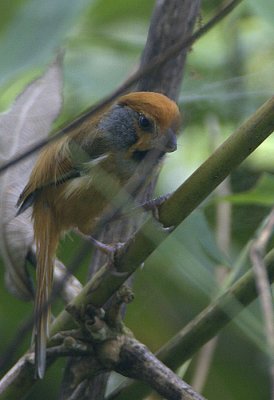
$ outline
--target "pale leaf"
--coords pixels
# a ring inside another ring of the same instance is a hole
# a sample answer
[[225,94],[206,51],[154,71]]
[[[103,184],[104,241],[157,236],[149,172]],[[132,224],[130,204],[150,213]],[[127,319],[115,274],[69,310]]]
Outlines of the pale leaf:
[[[0,115],[0,164],[23,152],[33,144],[48,136],[53,122],[59,114],[62,104],[62,72],[61,61],[59,57],[48,69],[43,76],[30,84],[17,98],[9,111]],[[16,203],[21,192],[27,182],[36,158],[37,152],[8,169],[4,174],[0,175],[0,251],[6,270],[5,276],[8,289],[19,297],[26,299],[32,297],[28,276],[25,269],[26,257],[33,243],[33,230],[30,215],[28,210],[16,218]]]

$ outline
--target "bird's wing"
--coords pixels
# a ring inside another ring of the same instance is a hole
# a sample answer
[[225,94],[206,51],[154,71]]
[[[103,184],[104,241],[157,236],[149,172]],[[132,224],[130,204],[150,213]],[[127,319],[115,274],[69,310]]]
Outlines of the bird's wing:
[[73,140],[68,140],[65,138],[44,149],[40,155],[32,172],[28,183],[21,194],[16,205],[19,207],[17,214],[18,215],[34,204],[35,199],[42,189],[51,186],[58,186],[68,181],[82,176],[86,174],[91,174],[93,168],[106,158],[108,157],[108,154],[102,154],[97,148],[95,142],[94,144],[92,153],[84,150],[83,147]]
[[36,197],[43,188],[54,185],[60,185],[68,180],[80,176],[80,173],[73,161],[70,153],[69,142],[65,139],[52,144],[42,151],[30,176],[29,181],[18,199],[17,206],[20,207],[17,213],[19,215],[32,205]]

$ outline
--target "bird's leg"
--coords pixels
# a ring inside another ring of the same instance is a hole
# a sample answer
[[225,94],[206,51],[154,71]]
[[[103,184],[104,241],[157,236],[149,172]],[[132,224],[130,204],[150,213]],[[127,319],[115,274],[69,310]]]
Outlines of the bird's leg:
[[112,244],[107,244],[103,243],[100,241],[89,235],[84,234],[78,230],[76,230],[77,233],[85,240],[86,240],[91,243],[98,249],[108,256],[109,258],[109,266],[111,271],[113,275],[118,276],[123,276],[127,275],[127,272],[119,272],[115,267],[115,261],[116,257],[119,253],[123,251],[123,248],[125,248],[127,244],[126,242],[119,242]]
[[115,260],[117,255],[126,247],[126,243],[121,242],[117,242],[111,245],[105,244],[92,237],[93,236],[88,236],[88,240],[98,249],[108,256],[109,258],[109,264],[112,274],[116,276],[123,276],[127,275],[127,272],[119,272],[115,267]]
[[[160,196],[156,198],[148,200],[141,204],[139,204],[132,208],[126,211],[118,213],[115,215],[114,219],[117,219],[128,218],[144,211],[148,211],[152,212],[153,217],[159,222],[161,223],[159,216],[159,207],[170,197],[172,193],[168,193],[168,194]],[[174,228],[172,225],[171,227],[163,228],[165,230],[169,232],[171,232]]]
[[96,248],[100,250],[104,253],[111,256],[111,257],[119,250],[124,246],[124,243],[120,242],[118,242],[114,244],[106,244],[98,240],[91,236],[88,236],[87,238]]
[[124,243],[120,242],[118,242],[114,244],[107,244],[100,241],[94,238],[93,236],[84,234],[81,231],[77,230],[75,231],[85,240],[93,244],[94,246],[105,254],[113,258],[113,257],[117,251],[119,251],[124,245]]

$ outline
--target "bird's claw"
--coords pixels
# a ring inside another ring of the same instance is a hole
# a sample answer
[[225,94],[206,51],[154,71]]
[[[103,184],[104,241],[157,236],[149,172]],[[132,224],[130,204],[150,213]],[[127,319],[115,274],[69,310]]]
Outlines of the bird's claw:
[[168,233],[172,233],[176,227],[174,226],[169,226],[167,227],[162,227],[163,230]]
[[[153,216],[157,221],[161,223],[159,212],[159,207],[167,200],[168,200],[171,195],[171,193],[168,193],[168,194],[161,196],[158,197],[154,199],[149,200],[142,204],[141,207],[146,211],[151,211]],[[170,227],[163,227],[163,229],[169,233],[173,231],[174,227],[172,226]]]
[[91,236],[88,236],[88,239],[94,246],[105,254],[107,255],[111,255],[112,256],[117,250],[116,245],[106,244],[96,239]]

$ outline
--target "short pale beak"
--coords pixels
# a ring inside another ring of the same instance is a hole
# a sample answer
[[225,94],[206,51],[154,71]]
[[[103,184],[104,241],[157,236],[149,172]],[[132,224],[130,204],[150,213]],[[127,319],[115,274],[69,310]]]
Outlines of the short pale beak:
[[166,134],[165,137],[165,141],[164,145],[166,153],[167,152],[174,152],[177,148],[177,138],[175,132],[171,129],[169,129]]

